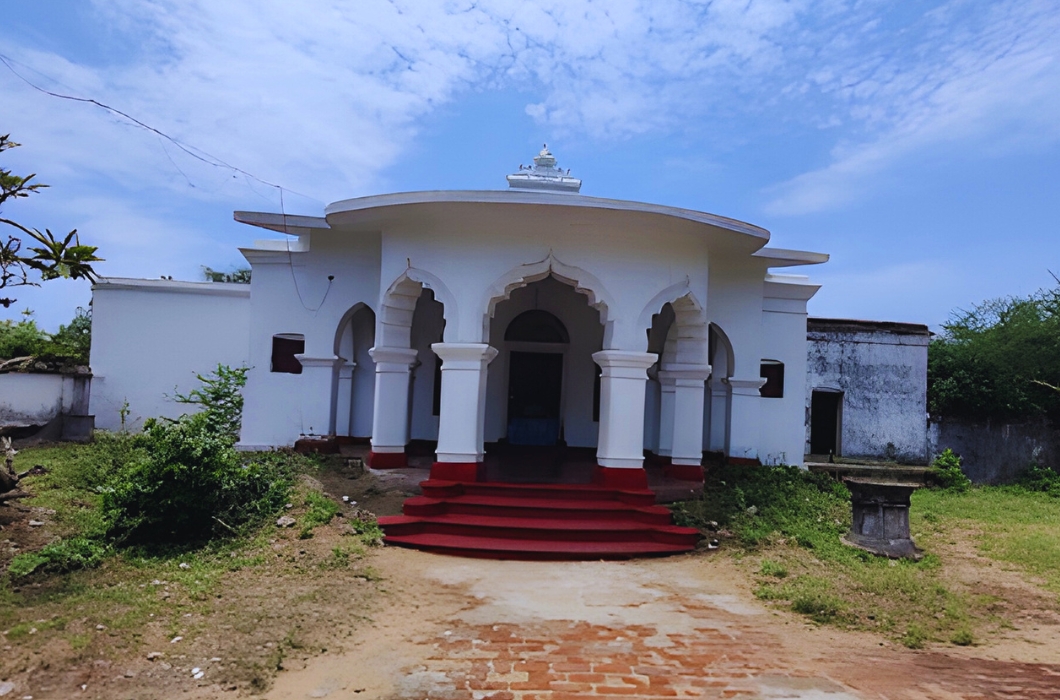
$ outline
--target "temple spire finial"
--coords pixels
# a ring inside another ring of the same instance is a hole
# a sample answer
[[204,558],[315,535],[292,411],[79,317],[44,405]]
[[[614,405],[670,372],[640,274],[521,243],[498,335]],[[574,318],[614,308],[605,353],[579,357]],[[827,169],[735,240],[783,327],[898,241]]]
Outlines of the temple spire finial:
[[532,166],[526,166],[520,165],[518,172],[507,176],[510,189],[574,193],[579,193],[581,185],[581,180],[570,176],[570,170],[564,171],[557,166],[557,160],[549,150],[547,144],[543,144],[542,150],[534,157]]

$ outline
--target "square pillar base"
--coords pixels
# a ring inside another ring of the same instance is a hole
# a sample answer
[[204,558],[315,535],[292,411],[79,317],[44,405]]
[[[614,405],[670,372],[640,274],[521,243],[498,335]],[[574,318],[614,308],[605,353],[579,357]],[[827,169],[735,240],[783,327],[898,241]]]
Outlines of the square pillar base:
[[663,474],[673,479],[703,483],[704,479],[704,470],[702,466],[695,465],[670,464],[663,467]]
[[379,452],[369,451],[366,461],[367,465],[373,469],[391,469],[406,468],[408,465],[407,456],[405,451],[397,452]]
[[437,480],[468,482],[485,481],[485,471],[484,464],[480,462],[434,462],[430,472],[430,479]]
[[592,483],[601,487],[622,490],[648,490],[646,471],[642,468],[618,468],[596,465],[593,472]]

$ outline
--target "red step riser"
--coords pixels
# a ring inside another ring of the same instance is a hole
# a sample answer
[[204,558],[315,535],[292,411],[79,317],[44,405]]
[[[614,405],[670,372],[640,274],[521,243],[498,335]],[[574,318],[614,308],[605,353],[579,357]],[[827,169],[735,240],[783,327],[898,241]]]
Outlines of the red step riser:
[[542,541],[558,540],[572,542],[654,542],[682,546],[695,547],[698,540],[698,534],[684,534],[653,530],[649,526],[641,530],[564,530],[524,527],[487,527],[464,524],[429,522],[418,522],[396,525],[388,525],[384,527],[387,537],[412,535],[426,533],[442,535],[465,536],[481,536],[485,530],[491,538]]
[[669,512],[657,513],[623,509],[587,511],[516,506],[500,507],[492,505],[457,503],[445,501],[439,504],[426,506],[411,505],[406,502],[403,511],[405,515],[416,517],[436,517],[451,514],[558,520],[633,521],[646,524],[667,525],[673,524]]
[[500,484],[453,483],[443,486],[436,486],[428,482],[421,482],[422,494],[426,497],[441,499],[448,499],[466,495],[511,498],[529,498],[559,500],[604,501],[617,501],[627,505],[644,506],[655,505],[656,499],[653,493],[640,493],[601,489],[570,489],[543,487],[516,487]]
[[431,553],[471,558],[499,560],[538,561],[582,561],[587,559],[596,560],[626,560],[638,558],[670,556],[680,552],[606,552],[596,553],[591,556],[576,552],[521,552],[482,550],[454,547],[421,546],[397,541],[386,540],[387,545],[407,547]]

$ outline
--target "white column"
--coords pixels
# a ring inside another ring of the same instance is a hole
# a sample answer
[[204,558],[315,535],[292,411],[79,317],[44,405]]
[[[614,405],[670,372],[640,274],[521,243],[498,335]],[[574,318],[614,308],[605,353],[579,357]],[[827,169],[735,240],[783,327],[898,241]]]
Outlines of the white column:
[[344,360],[336,356],[315,357],[304,354],[295,355],[302,366],[301,378],[302,434],[314,436],[334,435],[334,425],[332,421],[332,409],[334,398],[336,368]]
[[597,478],[601,483],[618,487],[646,488],[647,482],[643,467],[643,430],[646,371],[657,359],[657,354],[651,353],[611,350],[594,353],[593,360],[601,367],[600,420],[597,455],[598,469]]
[[730,413],[730,388],[726,380],[722,378],[711,378],[709,382],[710,386],[710,417],[708,441],[708,448],[712,451],[727,453],[729,417]]
[[760,414],[760,406],[761,398],[759,389],[765,383],[765,379],[756,377],[743,379],[731,378],[727,380],[731,389],[730,428],[728,457],[731,459],[757,461],[759,457],[758,448],[761,435]]
[[658,375],[658,380],[660,387],[660,399],[658,455],[664,457],[672,457],[674,433],[676,376],[671,372],[666,370],[659,370]]
[[702,466],[703,422],[705,382],[710,372],[710,366],[704,365],[667,370],[674,383],[674,401],[671,461],[673,465]]
[[375,468],[392,468],[406,466],[405,448],[408,441],[409,370],[417,357],[417,351],[409,348],[374,347],[368,352],[376,364],[376,383],[374,401],[373,424],[369,465]]
[[344,360],[338,365],[338,374],[335,409],[335,434],[339,436],[351,436],[352,400],[353,374],[356,367],[356,363]]
[[[484,460],[483,445],[487,372],[488,365],[498,354],[498,350],[486,344],[456,343],[436,343],[430,346],[442,361],[441,371],[442,379],[437,462],[465,465],[476,465]],[[432,478],[439,477],[432,471]]]

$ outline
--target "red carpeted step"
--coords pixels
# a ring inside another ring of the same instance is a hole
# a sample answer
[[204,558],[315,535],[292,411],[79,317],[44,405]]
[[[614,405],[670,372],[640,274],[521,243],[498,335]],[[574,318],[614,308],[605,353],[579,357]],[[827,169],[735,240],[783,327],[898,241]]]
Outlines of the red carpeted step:
[[428,533],[414,535],[386,536],[387,544],[411,547],[427,551],[475,557],[501,559],[535,559],[546,560],[575,559],[624,559],[637,557],[669,555],[689,551],[691,547],[654,542],[594,542],[559,540],[535,540],[509,539],[484,536],[460,536]]
[[410,516],[431,517],[446,514],[480,515],[484,516],[499,515],[517,518],[608,520],[634,520],[639,522],[666,525],[672,522],[670,511],[662,506],[635,506],[612,500],[590,500],[531,498],[511,496],[463,495],[447,498],[414,497],[405,501],[403,513]]
[[562,520],[449,514],[440,516],[423,518],[400,516],[379,519],[388,536],[402,536],[426,533],[465,536],[487,536],[495,538],[536,540],[603,541],[656,542],[694,547],[700,536],[698,530],[670,525],[653,525],[635,521],[591,520]]
[[424,496],[436,498],[450,498],[462,495],[509,496],[524,498],[572,500],[616,500],[631,505],[650,506],[656,503],[656,495],[651,490],[619,490],[605,488],[590,484],[517,484],[498,482],[465,482],[434,480],[427,480],[420,484]]

